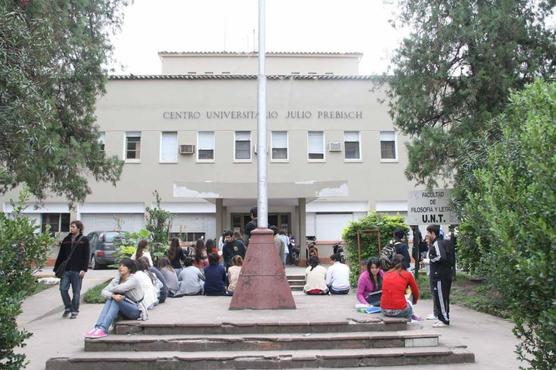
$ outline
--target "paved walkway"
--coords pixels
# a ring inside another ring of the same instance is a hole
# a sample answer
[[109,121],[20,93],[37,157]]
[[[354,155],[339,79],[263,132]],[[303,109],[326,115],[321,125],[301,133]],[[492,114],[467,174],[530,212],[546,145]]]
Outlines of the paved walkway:
[[[61,318],[63,308],[57,286],[46,290],[24,301],[24,311],[17,320],[21,326],[34,333],[22,351],[31,362],[27,368],[33,370],[43,369],[47,359],[55,356],[83,350],[83,334],[95,323],[102,305],[82,304],[79,317],[75,321]],[[356,302],[354,294],[339,296],[310,297],[295,291],[294,296],[298,310],[256,311],[228,311],[230,297],[185,297],[171,300],[150,312],[153,321],[173,316],[182,320],[203,322],[226,320],[285,320],[290,317],[318,320],[336,319],[340,316],[357,318],[365,315],[356,312],[353,307]],[[476,356],[476,364],[412,366],[415,370],[467,369],[518,369],[519,364],[513,352],[517,341],[511,332],[512,324],[505,320],[457,306],[452,306],[452,326],[444,329],[435,329],[442,334],[440,343],[450,346],[458,346],[467,345]],[[113,276],[116,270],[89,271],[85,277],[83,293],[89,288]],[[431,300],[423,300],[415,307],[418,314],[424,316],[430,312],[432,305]],[[428,330],[432,330],[432,321],[423,321],[422,326]],[[303,268],[288,268],[288,273],[303,273]],[[383,369],[403,369],[399,367],[387,367]]]

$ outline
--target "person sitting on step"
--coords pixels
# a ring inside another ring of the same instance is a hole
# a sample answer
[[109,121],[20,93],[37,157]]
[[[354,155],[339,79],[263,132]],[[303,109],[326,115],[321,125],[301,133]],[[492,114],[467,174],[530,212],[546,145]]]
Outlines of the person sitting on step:
[[306,294],[311,295],[319,295],[328,294],[328,288],[326,284],[326,269],[322,266],[320,264],[319,258],[316,256],[311,256],[309,259],[309,267],[307,267],[305,273],[305,277],[306,283],[303,290]]
[[232,295],[236,288],[243,263],[243,259],[241,255],[236,255],[232,257],[232,262],[233,266],[229,267],[227,275],[228,275],[228,282],[229,280],[228,291],[229,295]]
[[335,263],[328,268],[326,276],[326,285],[328,286],[330,294],[336,295],[339,294],[341,295],[349,293],[350,287],[349,279],[350,271],[349,267],[345,264],[340,261],[342,261],[342,257],[340,253],[336,253],[329,258]]
[[[404,264],[404,256],[400,254],[396,254],[393,259],[393,268],[384,273],[382,287],[381,307],[383,315],[389,317],[398,317],[411,319],[413,312],[412,304],[416,304],[419,298],[419,289],[413,276],[410,272],[406,271]],[[411,289],[412,303],[406,300],[405,294],[408,287]]]
[[205,278],[203,273],[198,267],[199,263],[195,266],[191,257],[187,257],[184,261],[184,268],[182,269],[178,278],[178,288],[173,297],[180,297],[186,295],[196,295],[203,294],[204,282]]
[[147,308],[144,302],[144,294],[140,284],[135,275],[137,268],[135,261],[128,258],[123,258],[120,262],[117,276],[102,290],[101,295],[107,299],[102,309],[95,326],[85,334],[85,337],[92,338],[99,338],[107,336],[110,327],[119,314],[125,319],[134,320],[148,320]]
[[204,269],[205,280],[204,287],[204,294],[208,296],[218,296],[227,295],[226,289],[227,283],[227,278],[225,269],[223,265],[219,263],[219,258],[218,254],[213,253],[209,255],[209,266]]
[[375,306],[380,306],[381,292],[384,272],[380,267],[380,260],[375,257],[369,259],[366,270],[362,272],[359,278],[357,288],[357,293],[356,293],[358,301],[363,304],[369,304]]

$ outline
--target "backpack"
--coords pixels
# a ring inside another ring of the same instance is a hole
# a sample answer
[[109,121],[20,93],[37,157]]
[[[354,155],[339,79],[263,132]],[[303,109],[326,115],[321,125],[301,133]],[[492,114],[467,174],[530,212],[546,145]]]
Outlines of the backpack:
[[390,243],[382,249],[379,259],[380,261],[381,267],[383,271],[387,271],[391,269],[393,266],[392,261],[394,256],[396,252],[396,245],[392,243]]

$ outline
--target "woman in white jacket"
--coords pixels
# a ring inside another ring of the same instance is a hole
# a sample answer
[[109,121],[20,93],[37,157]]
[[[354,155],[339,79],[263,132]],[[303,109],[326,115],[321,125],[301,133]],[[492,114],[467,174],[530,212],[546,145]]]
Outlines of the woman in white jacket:
[[311,256],[309,260],[309,267],[307,267],[305,274],[306,284],[304,287],[304,292],[309,295],[319,295],[328,294],[328,288],[326,284],[326,275],[327,271],[324,267],[319,264],[320,262],[318,256]]
[[102,290],[102,297],[108,298],[93,329],[87,332],[85,336],[91,338],[99,338],[107,336],[107,333],[114,320],[120,315],[127,319],[134,320],[140,319],[145,320],[148,318],[147,308],[144,302],[144,294],[140,284],[135,274],[137,269],[135,261],[128,258],[124,258],[120,262],[117,276],[113,279],[109,285]]
[[157,284],[158,280],[155,275],[148,271],[149,265],[148,258],[142,257],[137,260],[137,266],[138,270],[135,275],[135,276],[144,292],[144,303],[147,308],[151,309],[159,303],[158,298],[158,293],[157,288],[163,284]]

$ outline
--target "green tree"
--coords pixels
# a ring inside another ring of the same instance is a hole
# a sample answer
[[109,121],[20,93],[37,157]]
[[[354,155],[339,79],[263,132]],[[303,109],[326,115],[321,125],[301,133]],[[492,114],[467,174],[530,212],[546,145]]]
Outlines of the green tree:
[[24,182],[35,197],[42,199],[51,193],[67,197],[71,201],[82,201],[90,191],[87,182],[87,176],[92,176],[95,180],[115,183],[121,174],[122,162],[115,157],[107,158],[99,141],[99,133],[95,123],[95,98],[104,92],[107,71],[105,67],[110,59],[111,48],[109,35],[119,27],[125,1],[113,0],[46,1],[28,0],[5,0],[0,3],[0,192],[5,192]]
[[28,192],[24,190],[20,193],[19,202],[14,205],[14,212],[10,215],[0,213],[0,341],[0,369],[19,369],[25,367],[25,355],[15,353],[14,348],[23,347],[25,341],[31,334],[24,330],[18,330],[16,318],[21,312],[21,304],[23,300],[33,289],[36,283],[32,273],[34,268],[43,264],[47,256],[47,251],[54,241],[48,233],[38,234],[39,226],[35,225],[33,221],[21,214],[25,203],[28,199]]
[[[506,112],[494,120],[502,129],[501,141],[487,149],[487,159],[484,167],[473,172],[477,179],[478,190],[466,194],[469,199],[464,211],[471,209],[478,214],[488,230],[488,243],[478,243],[482,256],[482,271],[510,304],[509,309],[515,324],[514,332],[522,341],[517,351],[521,359],[527,361],[533,369],[552,370],[556,360],[556,271],[553,266],[556,259],[556,158],[556,83],[545,83],[538,81],[523,91],[512,95]],[[464,223],[473,222],[465,219]]]
[[154,191],[156,205],[153,207],[146,207],[146,230],[151,234],[150,247],[152,254],[154,264],[167,253],[172,219],[171,213],[161,208],[161,198],[158,191]]
[[[491,120],[505,109],[511,90],[519,90],[539,77],[546,79],[553,77],[556,69],[556,38],[554,30],[544,25],[554,6],[554,0],[400,0],[401,10],[399,22],[409,27],[411,32],[396,52],[392,60],[393,76],[388,81],[390,88],[390,112],[396,127],[413,140],[408,144],[409,162],[406,172],[407,178],[432,187],[442,180],[454,183],[454,203],[461,217],[475,217],[476,213],[463,214],[467,191],[478,187],[472,171],[484,165],[487,149],[501,137],[500,126],[490,124]],[[460,232],[459,261],[473,269],[481,258],[475,252],[478,241],[486,242],[487,231],[478,219]]]

